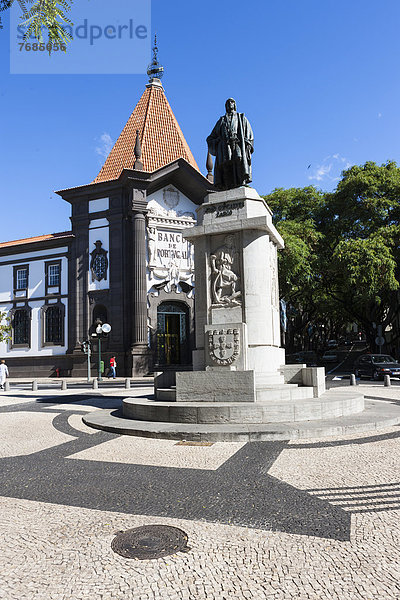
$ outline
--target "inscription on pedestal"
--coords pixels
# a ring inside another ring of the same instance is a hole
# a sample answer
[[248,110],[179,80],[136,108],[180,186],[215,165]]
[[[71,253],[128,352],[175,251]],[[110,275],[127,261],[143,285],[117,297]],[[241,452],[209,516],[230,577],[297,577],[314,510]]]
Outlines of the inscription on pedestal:
[[207,206],[205,209],[205,213],[215,213],[216,218],[222,217],[229,216],[233,214],[233,210],[238,210],[244,208],[244,201],[236,201],[234,202],[225,202],[220,204]]

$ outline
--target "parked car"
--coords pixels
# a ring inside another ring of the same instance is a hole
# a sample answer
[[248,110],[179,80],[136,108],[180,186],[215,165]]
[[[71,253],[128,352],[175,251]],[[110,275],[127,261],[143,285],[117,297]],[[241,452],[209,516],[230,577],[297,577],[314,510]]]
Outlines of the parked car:
[[333,349],[338,347],[338,343],[337,340],[333,340],[333,339],[328,341],[327,346],[328,348]]
[[366,354],[361,356],[354,362],[353,369],[355,376],[361,378],[365,376],[375,380],[383,379],[384,375],[388,375],[392,377],[400,377],[400,363],[395,360],[392,356],[383,354]]
[[330,350],[328,351],[327,351],[323,354],[322,359],[323,362],[338,362],[338,356],[336,352],[337,351]]
[[317,366],[318,362],[317,354],[313,351],[301,351],[294,354],[286,355],[286,364],[305,364],[308,366]]

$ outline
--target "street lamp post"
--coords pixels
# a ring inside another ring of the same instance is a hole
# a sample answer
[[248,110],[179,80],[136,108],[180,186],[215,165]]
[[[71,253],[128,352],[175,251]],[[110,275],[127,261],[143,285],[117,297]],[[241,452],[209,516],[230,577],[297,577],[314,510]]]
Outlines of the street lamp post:
[[96,328],[96,333],[98,337],[98,381],[101,382],[102,380],[101,359],[101,339],[103,331],[102,330],[102,326],[100,323]]
[[98,346],[99,350],[98,355],[98,381],[101,382],[102,380],[102,373],[101,348],[101,341],[102,337],[107,335],[111,331],[111,327],[112,326],[107,323],[101,324],[103,323],[99,322],[96,328],[96,333],[98,340]]
[[90,382],[91,376],[90,358],[91,356],[91,342],[92,341],[88,340],[83,342],[81,346],[82,350],[87,356],[87,381]]

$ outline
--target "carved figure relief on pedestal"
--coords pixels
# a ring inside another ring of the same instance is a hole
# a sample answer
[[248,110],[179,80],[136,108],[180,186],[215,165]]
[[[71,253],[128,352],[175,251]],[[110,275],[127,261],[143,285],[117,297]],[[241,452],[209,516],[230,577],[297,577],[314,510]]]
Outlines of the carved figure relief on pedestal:
[[212,361],[221,366],[231,365],[238,358],[240,351],[240,334],[238,329],[222,329],[218,330],[212,330],[208,331],[208,348],[210,357]]
[[224,245],[219,248],[210,256],[211,276],[211,290],[212,304],[215,306],[236,306],[240,305],[241,295],[241,291],[238,289],[239,285],[239,278],[238,274],[234,272],[233,267],[236,253],[233,235],[227,235],[224,241]]

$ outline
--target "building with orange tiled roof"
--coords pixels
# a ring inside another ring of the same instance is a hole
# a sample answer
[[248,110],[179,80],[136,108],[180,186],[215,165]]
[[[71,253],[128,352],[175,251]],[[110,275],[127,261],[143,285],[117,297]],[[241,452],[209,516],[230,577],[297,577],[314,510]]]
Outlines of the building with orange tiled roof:
[[4,242],[0,242],[0,249],[9,249],[15,247],[19,247],[23,245],[25,249],[32,244],[36,244],[44,242],[49,242],[55,240],[59,240],[69,238],[73,238],[73,234],[69,231],[67,232],[62,232],[44,235],[21,239]]
[[150,81],[97,176],[91,183],[56,192],[71,205],[72,231],[0,243],[0,281],[4,282],[0,295],[0,307],[12,320],[12,340],[0,345],[0,354],[5,355],[12,375],[66,375],[83,376],[87,373],[87,356],[82,353],[82,343],[89,340],[92,347],[92,368],[96,369],[99,347],[96,328],[99,322],[111,324],[111,331],[102,341],[102,356],[107,365],[110,356],[117,357],[117,374],[125,376],[144,374],[153,370],[190,366],[194,334],[193,292],[194,286],[192,246],[182,237],[182,230],[195,224],[197,207],[214,188],[210,179],[201,174],[165,94],[160,78],[163,70],[157,62],[157,47],[149,70]]
[[141,161],[145,172],[153,172],[181,158],[185,160],[194,168],[199,171],[195,160],[169,104],[160,80],[149,83],[107,158],[99,173],[92,183],[96,183],[118,179],[123,169],[133,169],[135,161],[134,148],[138,137],[141,148]]

